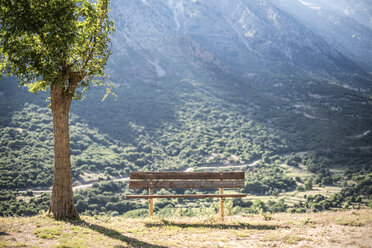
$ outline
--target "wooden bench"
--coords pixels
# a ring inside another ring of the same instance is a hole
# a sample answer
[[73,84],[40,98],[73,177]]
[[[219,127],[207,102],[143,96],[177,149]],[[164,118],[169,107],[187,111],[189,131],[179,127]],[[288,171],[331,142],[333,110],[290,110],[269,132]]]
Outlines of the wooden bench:
[[[224,216],[224,198],[231,197],[244,197],[248,195],[235,193],[233,194],[224,194],[224,188],[244,188],[244,172],[131,172],[130,177],[129,188],[132,189],[140,188],[141,189],[149,189],[149,195],[127,195],[126,199],[137,198],[143,198],[148,199],[149,205],[149,213],[150,217],[153,216],[153,198],[206,198],[215,197],[220,198],[220,207],[219,212],[222,219]],[[219,188],[219,194],[188,194],[166,195],[154,195],[154,189],[158,189],[160,188],[197,189],[215,189]]]

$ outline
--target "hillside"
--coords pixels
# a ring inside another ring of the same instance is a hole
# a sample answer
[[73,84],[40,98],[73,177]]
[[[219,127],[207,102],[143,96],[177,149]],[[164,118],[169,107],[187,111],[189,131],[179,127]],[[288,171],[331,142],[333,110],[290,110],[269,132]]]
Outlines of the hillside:
[[197,218],[173,217],[174,218],[134,219],[123,217],[110,217],[104,216],[96,218],[83,216],[81,220],[73,221],[56,221],[44,215],[32,217],[10,217],[4,218],[0,216],[0,247],[143,247],[277,247],[370,247],[372,240],[372,210],[355,210],[329,213],[284,214],[238,216],[229,216],[225,221],[221,221],[207,213]]
[[[210,1],[171,1],[159,0],[127,1],[124,7],[120,1],[113,0],[110,14],[117,28],[112,40],[113,52],[106,69],[117,98],[110,96],[102,103],[105,89],[92,89],[85,94],[82,100],[73,102],[70,119],[72,167],[76,206],[79,211],[88,215],[108,214],[115,215],[142,209],[145,204],[124,200],[128,190],[126,182],[129,172],[139,170],[159,171],[182,170],[242,170],[246,172],[246,187],[242,190],[251,196],[244,202],[234,202],[244,213],[256,213],[260,210],[251,206],[262,204],[269,211],[319,211],[337,208],[357,208],[371,204],[372,140],[372,83],[370,47],[371,29],[367,1],[360,0],[323,3],[317,0],[299,1],[292,5],[284,1],[232,0]],[[47,100],[49,92],[31,96],[25,88],[18,88],[15,79],[3,76],[0,83],[0,215],[34,215],[47,207],[52,183],[53,135],[50,112]],[[156,211],[160,211],[168,205],[179,204],[170,200],[161,203]],[[185,201],[184,206],[196,203]]]

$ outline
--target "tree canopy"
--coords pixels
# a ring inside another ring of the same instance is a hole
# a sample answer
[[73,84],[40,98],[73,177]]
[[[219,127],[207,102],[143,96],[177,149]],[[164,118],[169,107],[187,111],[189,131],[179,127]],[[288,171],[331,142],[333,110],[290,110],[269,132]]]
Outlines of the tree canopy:
[[0,69],[0,74],[13,75],[18,77],[20,84],[28,86],[31,92],[35,93],[46,88],[52,84],[61,84],[67,88],[71,77],[75,77],[79,83],[76,88],[81,90],[76,91],[74,96],[79,97],[80,93],[89,87],[91,83],[100,84],[105,81],[94,79],[102,79],[104,74],[104,67],[111,53],[110,42],[111,35],[114,30],[113,23],[108,17],[108,0],[97,0],[93,4],[86,0],[27,0],[0,0],[0,54],[1,58]]

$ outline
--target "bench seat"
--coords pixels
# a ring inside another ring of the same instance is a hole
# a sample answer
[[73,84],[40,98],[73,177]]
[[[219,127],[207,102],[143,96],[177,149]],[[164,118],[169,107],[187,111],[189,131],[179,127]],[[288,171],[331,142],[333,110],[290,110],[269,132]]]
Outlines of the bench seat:
[[183,195],[127,195],[126,197],[127,199],[134,198],[141,198],[145,199],[152,198],[214,198],[233,197],[245,197],[248,195],[246,194],[185,194]]
[[[244,188],[244,184],[245,172],[131,172],[130,174],[129,189],[148,189],[150,195],[127,195],[126,199],[148,199],[149,205],[149,212],[150,218],[153,214],[153,198],[220,198],[220,213],[222,219],[224,216],[224,199],[228,197],[246,197],[248,194],[232,193],[224,194],[224,188],[231,188],[235,189],[240,188]],[[161,195],[154,195],[154,189],[219,189],[219,194],[183,194]]]

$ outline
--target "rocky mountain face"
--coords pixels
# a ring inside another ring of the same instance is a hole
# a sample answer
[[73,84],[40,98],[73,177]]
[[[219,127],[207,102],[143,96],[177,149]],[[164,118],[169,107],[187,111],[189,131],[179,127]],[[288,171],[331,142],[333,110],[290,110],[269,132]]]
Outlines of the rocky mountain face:
[[170,76],[180,78],[213,78],[216,70],[231,74],[245,81],[270,76],[305,76],[314,73],[329,79],[339,73],[363,73],[363,70],[368,70],[371,63],[371,41],[370,6],[367,1],[342,2],[330,1],[327,5],[319,1],[296,1],[222,0],[218,1],[208,0],[182,0],[178,1],[166,0],[149,0],[133,1],[113,1],[111,5],[113,19],[117,28],[113,41],[113,56],[108,71],[115,83],[124,83],[129,80],[152,80]]
[[296,18],[296,20],[315,32],[330,44],[332,44],[335,48],[367,70],[371,71],[372,67],[372,1],[356,0],[349,1],[343,0],[335,0],[323,1],[315,0],[307,1],[303,0],[295,1],[290,1],[280,0],[275,2],[278,7],[287,12]]
[[113,77],[113,81],[123,83],[134,80],[147,81],[172,76],[187,78],[205,73],[209,71],[202,68],[210,66],[223,69],[219,60],[212,54],[189,36],[178,32],[177,25],[173,16],[172,10],[160,1],[155,1],[151,6],[145,1],[126,1],[125,5],[120,1],[114,1],[111,6],[113,19],[117,28],[113,41],[113,55],[109,67],[109,74]]

